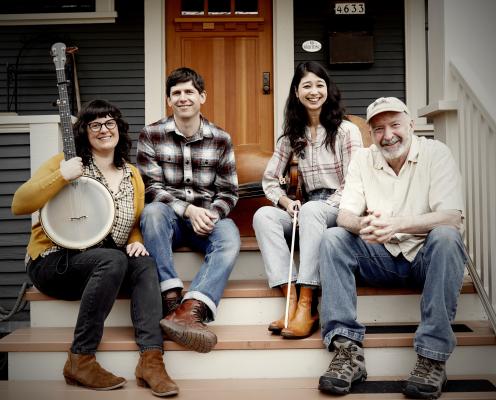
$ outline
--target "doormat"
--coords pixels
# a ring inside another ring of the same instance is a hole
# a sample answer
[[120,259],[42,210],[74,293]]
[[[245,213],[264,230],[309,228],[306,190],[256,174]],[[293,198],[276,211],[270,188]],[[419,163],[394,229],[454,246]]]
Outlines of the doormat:
[[[398,333],[415,333],[416,329],[417,329],[418,325],[412,324],[407,324],[403,325],[380,325],[378,326],[374,325],[370,326],[366,326],[366,334],[375,334]],[[454,332],[474,332],[471,328],[464,324],[451,324],[452,328]]]
[[[473,379],[475,380],[464,379],[462,380],[448,380],[447,384],[443,392],[496,392],[496,387],[489,380],[481,380]],[[401,393],[402,391],[403,381],[365,381],[353,385],[350,392],[353,393]]]

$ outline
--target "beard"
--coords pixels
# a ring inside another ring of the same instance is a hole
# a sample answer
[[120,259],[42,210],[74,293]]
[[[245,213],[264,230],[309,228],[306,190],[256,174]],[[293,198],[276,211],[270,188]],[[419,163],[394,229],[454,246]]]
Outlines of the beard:
[[386,147],[383,146],[389,143],[381,142],[380,146],[379,146],[381,153],[385,159],[389,161],[397,159],[406,154],[409,150],[412,140],[412,134],[410,131],[407,136],[403,140],[397,148],[393,150],[390,150]]

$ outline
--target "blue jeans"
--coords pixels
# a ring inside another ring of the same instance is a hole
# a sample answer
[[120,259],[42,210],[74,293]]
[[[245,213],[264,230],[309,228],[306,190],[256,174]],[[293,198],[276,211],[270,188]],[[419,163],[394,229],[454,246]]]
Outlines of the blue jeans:
[[94,354],[102,338],[105,321],[119,293],[131,298],[131,318],[134,326],[136,342],[141,351],[156,348],[163,349],[163,338],[159,322],[162,317],[162,306],[155,263],[151,257],[128,257],[122,250],[105,248],[95,248],[83,252],[63,250],[36,259],[28,264],[28,274],[35,286],[43,293],[62,300],[80,300],[80,305],[71,351],[78,354]]
[[146,248],[156,261],[161,291],[165,291],[174,288],[183,288],[184,286],[175,269],[173,258],[173,250],[181,246],[188,246],[205,254],[205,258],[189,289],[183,299],[195,299],[204,302],[211,312],[211,318],[215,318],[218,305],[240,250],[240,238],[238,229],[232,220],[227,218],[219,220],[211,233],[207,236],[200,236],[195,233],[189,220],[179,217],[170,206],[160,202],[154,202],[146,205],[141,215],[141,228]]
[[[291,216],[283,209],[271,206],[265,206],[258,209],[253,218],[253,226],[260,249],[270,287],[275,287],[287,283],[290,263],[290,248],[293,220]],[[302,285],[320,286],[320,280],[318,262],[318,252],[322,235],[327,228],[335,226],[338,210],[323,200],[319,200],[318,193],[313,197],[311,193],[310,200],[303,204],[298,215],[298,240],[300,267],[294,266],[292,273],[292,281]],[[329,197],[328,192],[324,198]]]
[[416,353],[428,358],[440,361],[447,361],[456,344],[456,339],[450,324],[455,318],[458,297],[462,283],[466,257],[463,242],[460,234],[456,229],[446,226],[441,226],[432,230],[427,236],[423,246],[412,262],[407,261],[401,254],[394,258],[383,245],[366,243],[358,236],[338,227],[329,229],[325,232],[321,242],[320,253],[320,270],[322,285],[321,319],[322,335],[325,345],[329,348],[335,335],[341,335],[360,342],[364,339],[365,327],[356,320],[357,316],[356,305],[357,301],[356,284],[355,280],[376,286],[390,286],[417,287],[423,289],[420,306],[421,320],[415,335],[414,346]]

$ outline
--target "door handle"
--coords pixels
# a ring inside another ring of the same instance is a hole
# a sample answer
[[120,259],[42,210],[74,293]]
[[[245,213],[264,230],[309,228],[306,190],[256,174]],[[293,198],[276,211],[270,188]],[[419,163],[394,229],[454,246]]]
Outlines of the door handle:
[[270,72],[263,72],[263,94],[266,95],[270,94]]

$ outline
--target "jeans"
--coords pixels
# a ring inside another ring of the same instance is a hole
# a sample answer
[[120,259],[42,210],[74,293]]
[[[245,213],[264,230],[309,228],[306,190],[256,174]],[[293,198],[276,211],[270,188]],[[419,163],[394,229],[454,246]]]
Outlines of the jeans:
[[37,259],[28,263],[28,274],[35,286],[43,293],[62,300],[81,300],[71,351],[78,354],[94,354],[101,340],[105,321],[119,293],[131,297],[130,311],[135,333],[136,342],[141,351],[154,348],[163,349],[163,338],[159,322],[162,317],[162,305],[155,264],[151,257],[129,257],[120,249],[96,248],[82,252],[62,250]]
[[[264,206],[257,210],[253,219],[253,226],[262,256],[270,287],[275,287],[287,283],[288,279],[290,260],[290,247],[292,231],[292,218],[285,210],[271,206]],[[321,200],[311,200],[303,204],[298,215],[298,226],[300,261],[299,268],[293,268],[291,281],[304,285],[320,286],[320,281],[318,259],[318,252],[322,235],[326,229],[336,225],[338,209]]]
[[456,344],[456,339],[450,324],[456,315],[457,301],[462,283],[466,257],[463,242],[460,234],[456,229],[446,226],[435,227],[428,235],[422,247],[412,262],[407,261],[401,254],[397,257],[392,256],[382,244],[370,244],[342,228],[331,228],[324,233],[320,249],[320,257],[322,288],[321,319],[322,335],[325,345],[329,348],[335,335],[340,335],[360,342],[364,340],[365,327],[357,321],[357,296],[355,279],[376,286],[388,286],[417,287],[423,290],[420,304],[421,320],[415,335],[414,346],[416,353],[428,358],[440,361],[447,361]]
[[208,236],[200,236],[195,233],[189,220],[179,217],[170,206],[160,202],[154,202],[146,205],[141,215],[141,228],[146,248],[156,261],[161,291],[163,292],[174,288],[183,288],[184,286],[176,271],[173,259],[173,250],[185,245],[205,254],[205,259],[183,299],[193,299],[199,300],[206,304],[210,311],[209,319],[215,319],[218,305],[240,250],[240,238],[238,229],[231,219],[225,218],[218,221],[213,230]]

